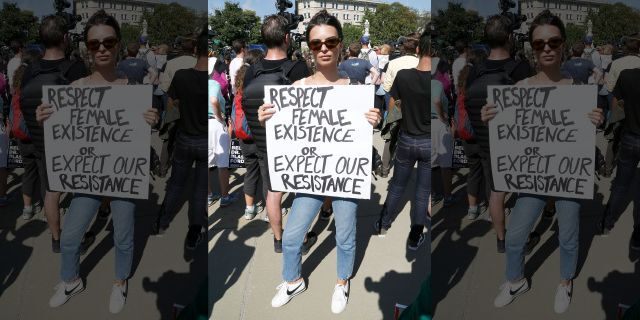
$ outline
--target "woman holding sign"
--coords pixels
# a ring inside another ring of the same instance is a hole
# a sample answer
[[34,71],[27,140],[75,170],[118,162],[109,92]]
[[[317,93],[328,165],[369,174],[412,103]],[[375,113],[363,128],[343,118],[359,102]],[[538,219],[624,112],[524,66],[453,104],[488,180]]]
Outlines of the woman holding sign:
[[[306,284],[301,275],[301,247],[306,233],[323,203],[324,196],[298,193],[294,201],[283,236],[283,274],[284,281],[277,287],[278,291],[272,300],[272,307],[280,307],[287,303],[295,296],[306,290]],[[348,85],[350,80],[339,75],[338,66],[339,58],[342,47],[342,28],[337,18],[322,10],[311,19],[306,30],[306,36],[316,64],[316,73],[309,77],[297,81],[292,85]],[[349,279],[352,275],[355,258],[355,236],[357,203],[356,199],[334,198],[332,202],[336,229],[337,257],[337,268],[338,278],[333,292],[331,308],[333,313],[341,313],[346,307],[349,289]],[[259,109],[259,119],[262,124],[273,116],[276,110],[272,104],[264,104]],[[370,124],[375,127],[379,124],[381,117],[378,109],[372,108],[364,115]]]
[[[75,194],[65,218],[61,236],[61,281],[56,287],[56,291],[49,301],[50,307],[58,307],[65,303],[73,296],[84,290],[84,284],[79,274],[80,243],[84,234],[101,204],[102,197],[98,196],[82,194]],[[120,76],[116,70],[117,57],[120,49],[121,34],[118,22],[111,16],[100,10],[88,20],[84,30],[84,38],[93,62],[93,73],[87,77],[75,81],[70,85],[126,85],[130,83],[128,79]],[[112,288],[109,309],[111,313],[118,313],[123,309],[127,294],[127,280],[130,275],[133,258],[134,238],[133,239],[135,203],[132,199],[120,199],[114,198],[111,202],[111,207],[114,236],[116,279]],[[49,104],[42,104],[37,108],[36,113],[37,120],[41,123],[50,117],[54,110]],[[141,115],[150,126],[157,124],[159,117],[156,109],[150,108]]]
[[[493,303],[497,307],[503,307],[509,304],[518,296],[529,290],[529,284],[524,275],[524,250],[528,236],[542,211],[549,197],[529,194],[520,194],[511,215],[506,236],[506,275],[507,281],[501,287],[500,292]],[[520,81],[515,85],[571,85],[575,83],[573,79],[565,77],[561,71],[562,57],[566,36],[564,25],[560,18],[545,10],[535,18],[530,28],[529,36],[540,71],[532,77]],[[559,198],[555,201],[559,230],[560,264],[560,271],[561,279],[556,291],[554,309],[556,313],[564,313],[568,308],[571,300],[572,290],[572,280],[575,275],[578,257],[580,204],[577,199],[563,198]],[[494,118],[498,111],[494,104],[486,104],[481,111],[482,121],[487,122]],[[604,117],[600,109],[596,108],[586,115],[596,127],[603,122]]]

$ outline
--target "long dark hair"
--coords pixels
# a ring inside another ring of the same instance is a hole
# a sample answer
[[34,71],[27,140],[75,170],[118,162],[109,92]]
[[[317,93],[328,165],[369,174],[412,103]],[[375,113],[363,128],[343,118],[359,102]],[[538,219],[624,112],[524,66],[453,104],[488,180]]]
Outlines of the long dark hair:
[[310,39],[309,37],[311,29],[317,26],[322,25],[326,25],[333,26],[337,31],[339,39],[342,40],[343,38],[342,26],[338,19],[334,16],[330,14],[324,9],[314,15],[309,22],[306,30],[305,35],[308,42]]
[[94,26],[103,25],[111,26],[115,30],[117,39],[121,41],[121,34],[120,27],[116,19],[112,16],[108,14],[102,9],[92,15],[87,22],[85,26],[83,34],[85,41],[87,40],[88,31]]
[[548,10],[543,10],[539,15],[535,17],[530,27],[529,32],[529,39],[533,39],[532,35],[535,29],[540,26],[547,25],[556,26],[560,31],[562,39],[566,41],[566,33],[564,24],[562,20],[557,16],[553,14]]

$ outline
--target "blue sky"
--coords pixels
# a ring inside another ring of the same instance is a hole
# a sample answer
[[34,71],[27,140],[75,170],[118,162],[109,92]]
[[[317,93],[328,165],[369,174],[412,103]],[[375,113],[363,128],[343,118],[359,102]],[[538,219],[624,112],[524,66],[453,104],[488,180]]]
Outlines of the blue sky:
[[[256,11],[256,13],[260,18],[270,14],[276,13],[275,4],[276,0],[233,0],[231,1],[240,3],[242,8]],[[381,0],[384,2],[390,3],[395,2],[399,2],[409,7],[411,7],[421,11],[430,11],[431,3],[432,0]],[[216,9],[224,7],[224,0],[208,0],[208,6],[209,10]],[[293,8],[289,10],[293,12]],[[295,3],[295,0],[291,1]]]
[[[39,17],[50,14],[54,13],[53,0],[14,0],[4,1],[1,2],[8,2],[17,3],[21,9],[33,11],[35,15]],[[174,0],[159,0],[160,2],[165,3],[177,2],[185,6],[195,9],[199,11],[206,11],[207,9],[204,4],[204,0],[182,0],[178,1]],[[73,0],[69,0],[69,2],[73,3]]]
[[[481,16],[488,16],[499,12],[498,6],[499,0],[456,0],[452,1],[446,0],[433,0],[433,11],[432,9],[433,14],[437,14],[437,10],[446,8],[448,3],[449,2],[453,2],[462,3],[465,8],[477,11]],[[622,2],[632,7],[640,9],[640,1],[636,0],[609,0],[610,3]]]

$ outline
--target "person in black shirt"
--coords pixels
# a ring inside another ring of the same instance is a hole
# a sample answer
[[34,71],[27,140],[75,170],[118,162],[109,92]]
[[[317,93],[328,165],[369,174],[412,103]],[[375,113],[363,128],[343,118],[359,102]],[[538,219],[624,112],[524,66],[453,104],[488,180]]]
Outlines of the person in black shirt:
[[487,59],[479,66],[473,66],[468,76],[465,105],[474,133],[474,139],[478,144],[480,151],[480,156],[485,180],[489,182],[492,189],[489,198],[489,210],[494,228],[497,235],[497,251],[501,253],[505,252],[505,221],[504,204],[506,193],[494,190],[491,168],[489,141],[489,129],[481,119],[481,108],[486,104],[487,92],[486,85],[505,85],[505,83],[486,81],[481,86],[474,82],[482,80],[483,74],[486,74],[486,70],[496,70],[503,69],[502,75],[511,80],[512,84],[528,77],[533,73],[529,64],[523,61],[517,62],[510,56],[511,40],[510,20],[500,15],[489,17],[485,27],[485,34],[491,51]]
[[[267,156],[266,133],[265,128],[261,126],[258,120],[258,108],[243,104],[245,115],[258,150],[257,153],[261,176],[268,189],[266,204],[267,216],[274,235],[274,251],[278,253],[282,252],[282,212],[281,204],[283,193],[275,191],[271,188],[268,169]],[[244,89],[248,86],[255,77],[255,71],[256,65],[261,64],[264,69],[273,69],[283,65],[289,60],[287,57],[287,49],[291,43],[291,39],[286,27],[287,22],[283,17],[276,15],[272,15],[265,18],[261,30],[261,34],[268,49],[265,58],[261,60],[247,69],[244,80]],[[296,61],[289,73],[286,75],[291,82],[294,82],[310,75],[307,65],[302,61]]]
[[[637,166],[640,161],[640,81],[640,68],[623,70],[620,74],[613,91],[614,98],[612,104],[613,108],[619,108],[618,101],[623,102],[625,118],[623,122],[623,132],[618,153],[616,175],[611,187],[611,193],[608,203],[608,209],[604,217],[601,228],[602,234],[608,234],[621,214],[625,211],[627,204],[625,200],[629,191],[632,187]],[[633,214],[634,226],[630,246],[633,250],[640,250],[640,193],[635,192],[633,199]],[[635,40],[626,40],[635,42],[635,53],[638,53],[640,46],[640,33]]]
[[402,120],[395,160],[395,167],[393,177],[390,182],[382,216],[375,226],[378,235],[383,235],[390,228],[393,221],[401,209],[401,201],[415,163],[418,162],[416,189],[411,214],[411,228],[407,242],[409,250],[416,250],[425,241],[424,228],[427,224],[427,210],[430,191],[431,177],[430,157],[431,151],[431,138],[430,111],[426,102],[430,99],[430,40],[425,29],[419,40],[418,52],[420,59],[417,68],[400,70],[394,80],[390,93],[390,110],[396,107],[396,101],[401,99]]
[[44,138],[44,129],[38,122],[36,118],[36,109],[41,104],[42,96],[41,87],[31,82],[36,76],[34,69],[45,70],[58,70],[67,66],[68,70],[60,71],[69,83],[89,75],[88,71],[84,63],[77,61],[72,63],[65,56],[65,51],[67,44],[65,38],[66,31],[65,22],[62,18],[55,16],[48,16],[43,19],[39,31],[40,38],[45,46],[45,52],[43,57],[34,61],[27,66],[24,72],[20,87],[20,103],[26,125],[31,136],[31,144],[23,144],[23,150],[28,150],[27,158],[35,162],[35,167],[37,171],[37,175],[40,180],[41,195],[44,195],[44,211],[52,238],[52,251],[60,253],[60,220],[59,203],[61,193],[49,190],[46,168]]
[[207,195],[208,183],[207,178],[208,134],[208,56],[206,27],[204,32],[198,37],[196,50],[197,62],[193,68],[178,70],[172,80],[168,93],[170,107],[178,106],[180,113],[180,118],[178,122],[171,176],[167,183],[167,190],[161,211],[153,233],[162,234],[168,227],[171,219],[181,207],[181,199],[184,191],[191,182],[187,181],[192,167],[195,161],[195,170],[193,188],[190,199],[189,228],[185,243],[187,249],[193,250],[205,237],[207,222]]

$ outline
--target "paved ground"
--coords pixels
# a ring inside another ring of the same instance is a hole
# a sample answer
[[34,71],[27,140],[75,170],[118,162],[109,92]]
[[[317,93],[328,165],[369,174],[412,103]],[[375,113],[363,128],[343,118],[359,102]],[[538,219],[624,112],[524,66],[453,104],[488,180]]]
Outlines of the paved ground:
[[[629,241],[632,229],[632,203],[627,209],[608,238],[597,236],[595,226],[609,196],[610,179],[597,180],[595,200],[582,202],[578,272],[574,282],[574,293],[572,303],[568,312],[562,315],[556,315],[553,310],[555,292],[559,279],[559,257],[556,219],[539,221],[536,228],[542,234],[540,242],[526,260],[525,273],[531,282],[531,290],[517,299],[510,305],[501,309],[494,308],[493,302],[500,285],[504,280],[505,256],[496,252],[496,238],[490,222],[483,219],[488,213],[472,223],[464,218],[466,211],[466,196],[463,176],[467,170],[460,170],[454,181],[458,198],[463,200],[451,208],[442,209],[440,204],[434,207],[432,254],[433,277],[432,288],[437,305],[434,319],[516,319],[523,320],[546,319],[615,319],[618,303],[631,304],[640,297],[640,252],[629,251]],[[600,134],[597,140],[602,149],[604,143]]]
[[[406,204],[386,238],[372,237],[374,223],[379,215],[381,204],[386,196],[387,178],[373,181],[372,200],[360,202],[358,213],[355,274],[351,282],[351,293],[347,309],[341,315],[333,315],[330,310],[331,297],[336,277],[336,255],[333,219],[327,223],[316,219],[312,227],[319,235],[317,243],[303,259],[302,271],[307,283],[307,291],[296,297],[288,304],[280,308],[271,308],[270,301],[276,292],[275,288],[281,281],[282,255],[274,253],[271,229],[266,222],[260,220],[264,212],[251,222],[243,219],[244,202],[240,200],[231,207],[221,208],[216,204],[210,208],[209,255],[209,298],[212,304],[212,319],[228,320],[242,319],[392,319],[395,302],[407,304],[413,301],[426,274],[426,258],[427,246],[423,245],[418,252],[408,252],[405,243],[409,228],[409,218],[410,202]],[[239,181],[234,179],[232,184],[239,193]],[[381,151],[381,140],[376,140],[375,144]],[[290,196],[284,207],[289,207],[292,200]],[[409,185],[412,189],[416,181],[410,181]],[[286,229],[286,216],[283,223]]]
[[[167,233],[161,238],[150,236],[151,226],[164,195],[165,179],[152,180],[150,200],[138,202],[136,214],[134,263],[132,277],[129,281],[129,293],[126,307],[119,315],[112,315],[107,311],[114,273],[114,252],[110,221],[95,220],[91,228],[97,234],[95,242],[81,260],[81,274],[86,280],[86,290],[55,310],[48,306],[49,297],[54,293],[53,289],[59,280],[60,257],[51,251],[50,234],[41,214],[28,221],[20,219],[22,204],[19,181],[22,174],[22,169],[14,171],[9,180],[10,190],[13,200],[10,206],[0,209],[0,299],[1,319],[14,320],[67,319],[173,319],[173,304],[188,304],[194,297],[199,284],[203,282],[206,270],[204,244],[193,254],[186,254],[183,248],[184,238],[187,228],[187,204],[181,209]],[[154,139],[156,148],[158,139]]]

